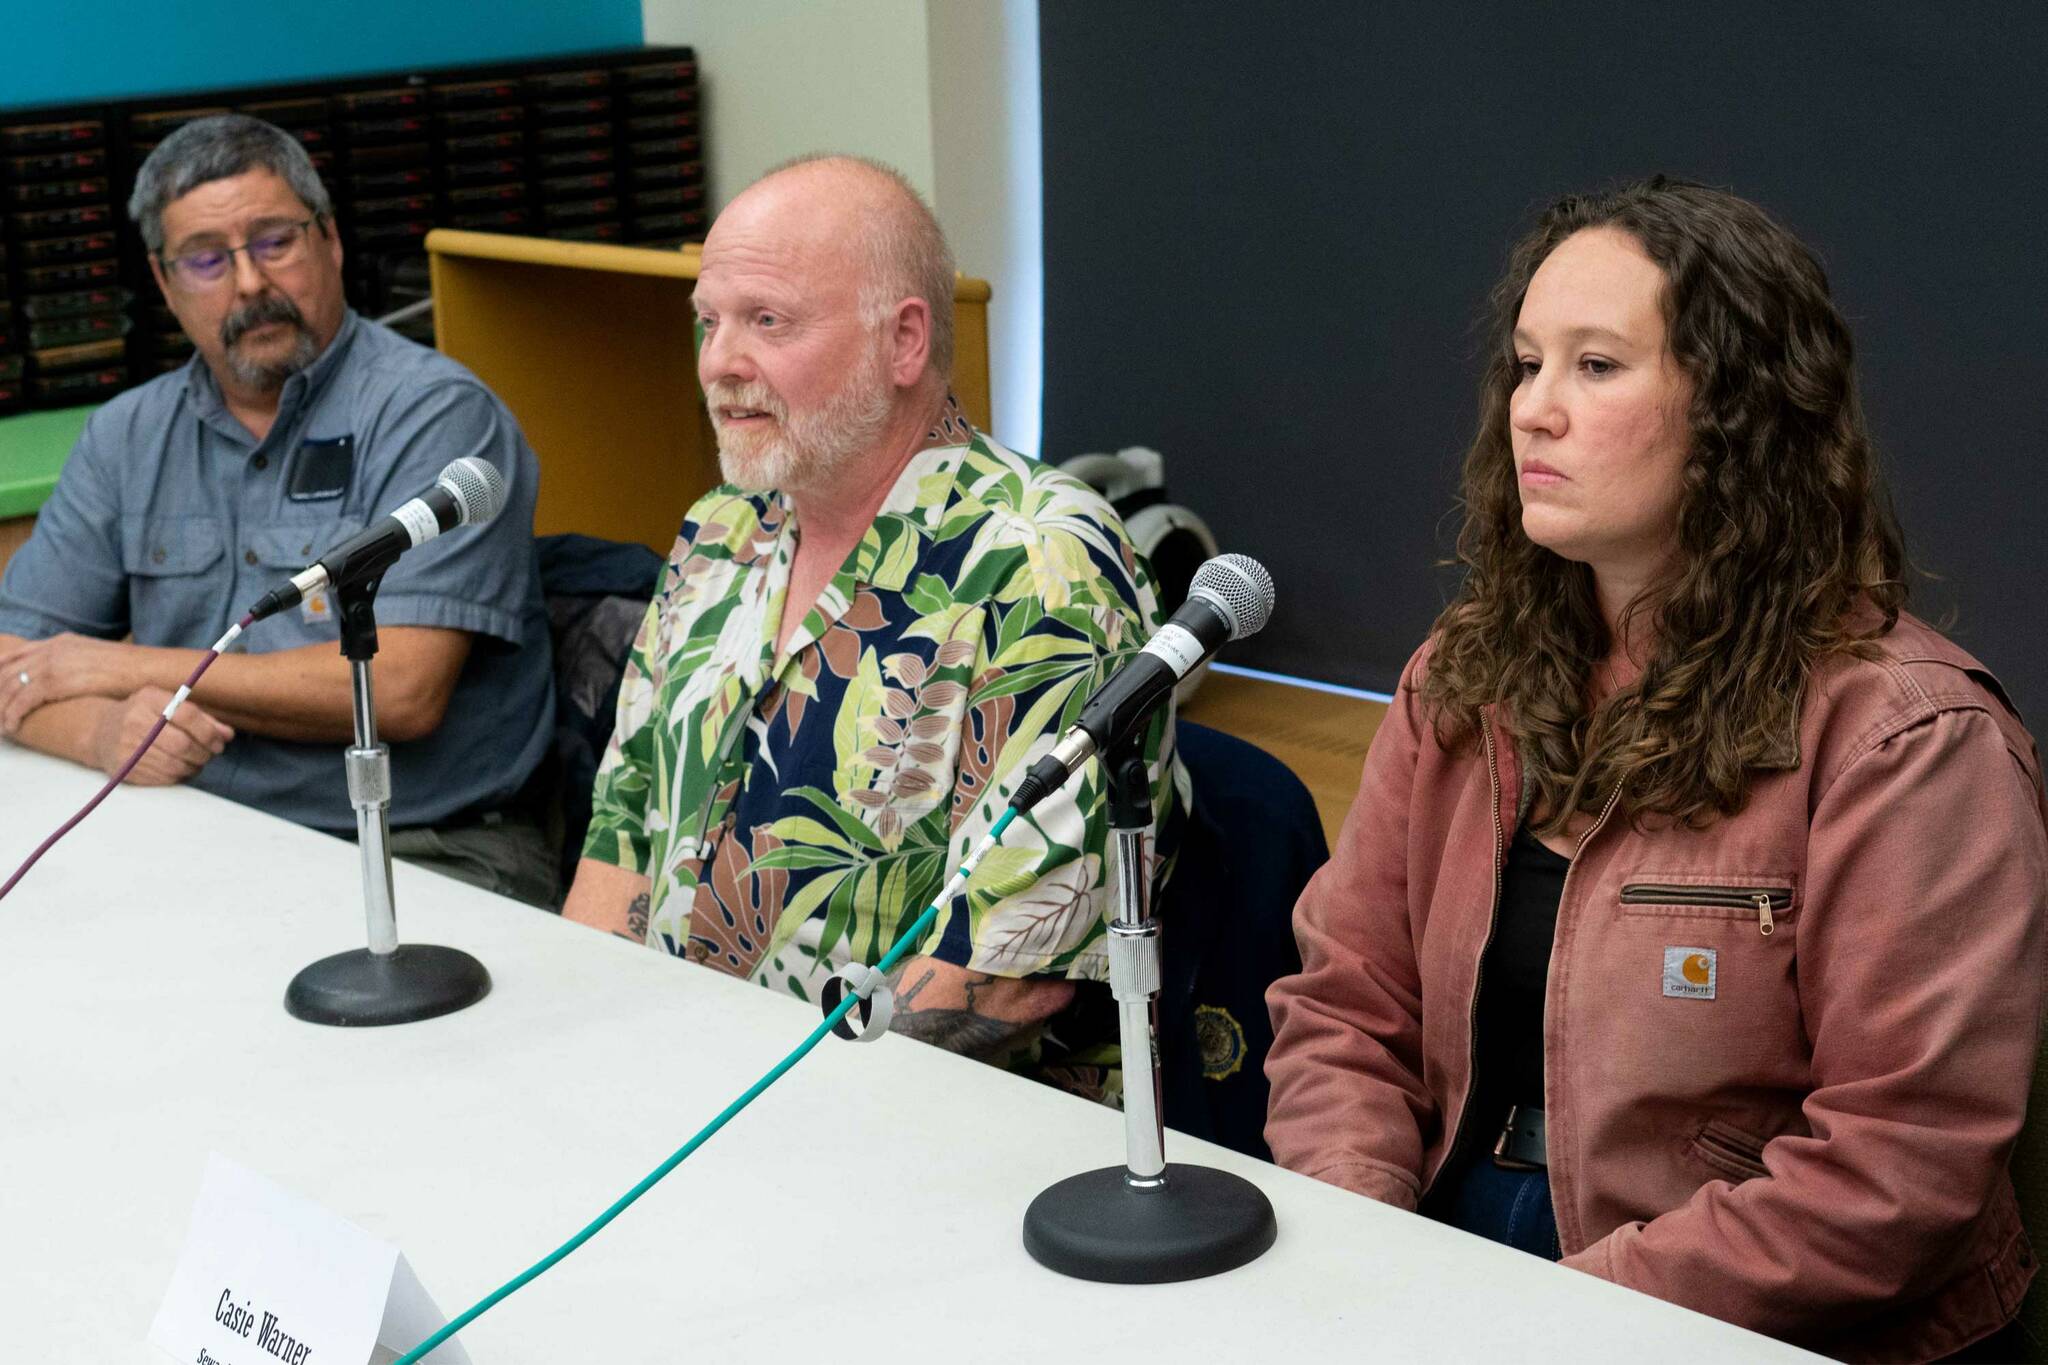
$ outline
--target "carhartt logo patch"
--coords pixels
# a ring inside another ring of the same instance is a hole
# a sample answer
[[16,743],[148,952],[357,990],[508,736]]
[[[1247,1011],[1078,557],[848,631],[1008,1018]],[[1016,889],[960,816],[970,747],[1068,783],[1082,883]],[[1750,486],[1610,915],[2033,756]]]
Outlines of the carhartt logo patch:
[[1674,946],[1665,948],[1664,955],[1662,994],[1667,997],[1710,1000],[1716,997],[1717,955],[1714,949],[1695,947]]

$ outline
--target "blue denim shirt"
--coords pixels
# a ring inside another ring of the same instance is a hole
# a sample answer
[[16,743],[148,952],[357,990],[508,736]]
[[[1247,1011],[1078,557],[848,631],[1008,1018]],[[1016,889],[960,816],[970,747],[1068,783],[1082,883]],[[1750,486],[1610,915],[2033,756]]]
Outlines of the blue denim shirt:
[[[537,460],[504,405],[460,364],[351,313],[321,358],[283,385],[276,423],[260,443],[232,416],[202,359],[118,396],[91,416],[30,539],[0,576],[0,631],[36,639],[65,631],[156,646],[205,649],[260,595],[333,545],[428,488],[448,461],[464,455],[486,458],[504,474],[508,503],[486,528],[460,527],[404,555],[386,576],[375,603],[379,625],[444,627],[472,633],[472,648],[441,726],[424,740],[392,744],[392,824],[418,826],[501,805],[521,787],[549,745],[554,706],[549,637],[531,529],[538,478]],[[243,732],[194,777],[192,785],[319,829],[353,830],[339,745],[280,741]],[[339,642],[333,612],[300,607],[253,626],[238,646],[252,653]]]

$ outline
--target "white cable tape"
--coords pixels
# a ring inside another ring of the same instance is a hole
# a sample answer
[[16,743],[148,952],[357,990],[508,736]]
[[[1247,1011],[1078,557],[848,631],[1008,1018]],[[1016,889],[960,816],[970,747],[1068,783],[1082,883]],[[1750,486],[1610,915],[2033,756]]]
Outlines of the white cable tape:
[[[833,1026],[833,1033],[843,1038],[864,1042],[873,1041],[887,1032],[894,1013],[894,994],[883,973],[862,963],[849,963],[834,973],[821,990],[820,1003],[822,1012],[828,1016],[840,1005],[848,988],[863,1002],[848,1014],[860,1016],[860,1028],[857,1033],[844,1017]],[[992,830],[968,855],[932,904],[944,905],[962,892],[982,857],[1000,841]]]
[[[864,1042],[874,1041],[888,1031],[894,1013],[894,994],[882,973],[864,964],[848,963],[833,974],[821,992],[820,1002],[823,1012],[829,1015],[838,1008],[847,990],[851,990],[861,1003],[833,1026],[833,1032],[843,1038]],[[851,1022],[856,1016],[860,1020],[857,1033]]]
[[[207,667],[227,650],[242,632],[242,624],[236,623],[230,627],[209,652],[215,657],[207,660]],[[179,686],[160,714],[167,722],[190,695],[191,684]]]

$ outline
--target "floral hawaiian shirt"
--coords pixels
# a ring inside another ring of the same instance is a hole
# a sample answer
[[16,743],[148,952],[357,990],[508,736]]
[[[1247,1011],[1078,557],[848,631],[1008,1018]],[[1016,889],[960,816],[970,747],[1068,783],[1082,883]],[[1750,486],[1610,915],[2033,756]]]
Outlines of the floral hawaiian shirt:
[[[1104,499],[1074,478],[1008,450],[972,429],[950,401],[944,418],[901,474],[868,531],[779,654],[776,647],[799,526],[786,497],[716,488],[690,509],[624,672],[614,733],[596,781],[586,855],[650,878],[648,944],[813,1001],[830,975],[851,959],[873,964],[914,921],[1000,814],[1030,763],[1047,752],[1092,690],[1160,624],[1150,572]],[[992,975],[1106,979],[1108,818],[1099,766],[1093,763],[1013,825],[914,951]],[[1156,830],[1187,800],[1164,714],[1147,738]]]

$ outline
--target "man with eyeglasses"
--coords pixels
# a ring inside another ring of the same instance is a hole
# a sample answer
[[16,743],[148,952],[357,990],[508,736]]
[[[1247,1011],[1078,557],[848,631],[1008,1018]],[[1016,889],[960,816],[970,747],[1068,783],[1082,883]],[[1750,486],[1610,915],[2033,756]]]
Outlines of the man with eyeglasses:
[[[302,146],[285,132],[248,116],[220,115],[185,125],[156,148],[141,167],[129,206],[163,297],[198,351],[191,363],[118,396],[92,415],[28,541],[0,577],[0,735],[111,772],[125,759],[204,649],[246,605],[329,547],[428,487],[454,457],[487,458],[506,478],[507,507],[491,525],[435,539],[397,562],[377,595],[381,648],[373,669],[381,733],[391,746],[393,852],[536,904],[555,899],[554,857],[521,795],[549,746],[554,708],[548,630],[531,531],[538,465],[509,411],[462,366],[352,312],[343,298],[342,249],[328,196]],[[193,785],[320,829],[349,834],[355,827],[337,747],[352,738],[351,684],[330,599],[316,594],[298,610],[266,620],[214,666],[129,780]]]

